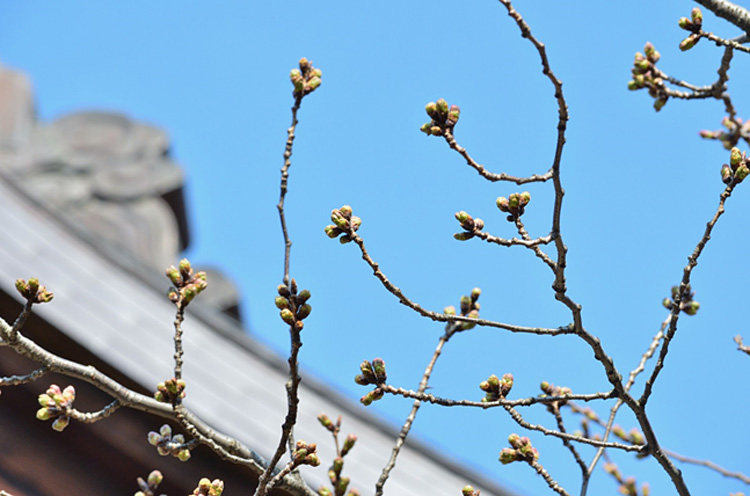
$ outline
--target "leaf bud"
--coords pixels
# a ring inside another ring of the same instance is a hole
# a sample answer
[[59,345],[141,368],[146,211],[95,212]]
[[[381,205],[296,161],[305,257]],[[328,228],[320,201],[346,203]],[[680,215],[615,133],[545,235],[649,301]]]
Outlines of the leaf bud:
[[289,308],[290,304],[288,299],[282,296],[277,296],[275,299],[275,304],[278,309],[282,309]]
[[688,302],[683,306],[683,311],[687,314],[692,316],[696,314],[697,314],[698,310],[699,310],[700,306],[699,302],[692,300]]

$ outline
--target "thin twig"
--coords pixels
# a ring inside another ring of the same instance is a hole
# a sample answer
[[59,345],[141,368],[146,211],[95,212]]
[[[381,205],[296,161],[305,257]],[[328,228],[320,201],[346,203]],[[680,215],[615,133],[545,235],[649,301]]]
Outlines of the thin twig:
[[[411,411],[407,418],[400,431],[395,443],[389,460],[383,469],[375,487],[376,489],[375,496],[382,496],[384,486],[389,477],[390,473],[395,466],[397,458],[409,432],[412,424],[420,407],[421,403],[419,399],[414,401]],[[440,355],[444,344],[449,340],[453,333],[451,329],[447,329],[443,336],[439,340],[438,344],[429,363],[426,368],[419,385],[417,393],[422,394],[427,389],[429,380],[436,362]]]
[[541,175],[537,174],[527,177],[517,177],[509,175],[505,173],[492,173],[488,171],[480,164],[475,161],[468,153],[465,148],[458,145],[450,129],[443,129],[443,135],[450,148],[456,151],[466,160],[467,164],[476,170],[483,177],[491,182],[506,181],[513,182],[519,185],[534,182],[545,182],[553,176],[551,171]]
[[182,329],[181,325],[184,320],[184,314],[185,306],[182,300],[178,301],[174,324],[175,331],[173,340],[175,348],[174,359],[175,364],[174,369],[174,379],[181,380],[183,360],[182,358],[184,353],[182,343]]
[[69,409],[66,413],[70,418],[83,423],[94,423],[100,420],[107,418],[122,406],[118,400],[114,400],[99,411],[86,413],[87,412],[81,412],[73,408]]
[[[582,477],[587,478],[587,467],[577,450],[568,439],[562,439],[563,444],[571,453],[582,471]],[[559,407],[559,402],[554,402],[549,407],[555,417],[559,432],[563,433],[567,433]]]
[[570,327],[564,326],[557,328],[545,328],[520,326],[502,323],[484,319],[479,319],[457,315],[451,315],[429,311],[425,309],[405,296],[399,288],[392,284],[379,267],[379,264],[372,259],[366,249],[363,239],[355,231],[350,231],[346,233],[350,238],[359,248],[361,252],[363,260],[371,267],[375,276],[391,294],[397,297],[402,304],[410,308],[425,317],[429,318],[434,321],[445,322],[467,322],[482,326],[498,328],[517,333],[527,333],[541,335],[549,335],[554,336],[564,334],[573,334],[574,332]]
[[455,400],[443,398],[427,393],[421,393],[401,388],[397,388],[391,385],[384,384],[378,386],[383,392],[408,398],[412,398],[429,403],[447,407],[459,406],[474,407],[485,409],[493,408],[503,406],[528,406],[536,404],[550,404],[557,401],[579,400],[583,401],[604,400],[614,398],[616,393],[612,390],[608,392],[604,392],[589,394],[572,394],[564,396],[545,396],[531,397],[513,400],[501,399],[485,402],[469,400]]
[[0,377],[0,386],[15,386],[24,384],[35,381],[50,371],[44,366],[39,368],[28,374],[22,375],[13,375],[4,377]]
[[681,455],[669,450],[665,450],[665,453],[672,458],[685,463],[706,467],[726,477],[738,479],[746,484],[750,485],[750,477],[744,474],[737,472],[733,472],[723,468],[709,460],[701,460]]
[[288,187],[289,168],[291,165],[291,159],[296,127],[298,123],[297,117],[297,113],[301,105],[303,95],[295,95],[295,101],[292,109],[292,121],[291,125],[287,130],[288,135],[284,153],[284,163],[281,170],[280,197],[277,207],[279,214],[285,246],[284,269],[283,283],[288,286],[290,282],[290,254],[292,243],[287,229],[284,208],[284,202]]
[[550,475],[543,466],[536,461],[530,461],[529,464],[535,469],[538,474],[542,476],[550,488],[555,492],[563,496],[571,496],[558,484]]
[[693,252],[688,258],[688,263],[683,271],[683,275],[673,306],[671,313],[669,326],[663,340],[662,347],[653,371],[651,375],[646,382],[643,393],[639,401],[640,407],[644,409],[652,391],[653,385],[663,367],[669,348],[670,343],[676,333],[677,327],[677,323],[681,309],[681,296],[685,291],[690,281],[691,272],[698,262],[698,259],[709,240],[713,229],[719,219],[725,210],[724,206],[726,201],[731,195],[734,185],[730,183],[721,194],[719,205],[712,219],[708,222],[703,235]]

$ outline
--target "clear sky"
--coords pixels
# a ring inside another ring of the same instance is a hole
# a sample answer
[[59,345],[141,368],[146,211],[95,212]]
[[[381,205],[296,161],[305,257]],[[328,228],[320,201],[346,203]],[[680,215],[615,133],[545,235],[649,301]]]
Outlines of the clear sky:
[[[491,171],[523,175],[546,172],[552,162],[557,114],[551,83],[541,75],[538,56],[497,1],[363,2],[339,1],[217,2],[135,1],[118,3],[83,0],[76,2],[3,2],[0,6],[0,62],[27,72],[35,84],[39,118],[47,122],[74,110],[101,109],[120,111],[169,131],[174,158],[187,171],[187,198],[194,242],[186,254],[196,263],[222,267],[241,287],[243,309],[253,335],[278,350],[287,350],[287,332],[272,301],[281,278],[283,247],[275,205],[292,98],[288,74],[302,55],[323,70],[323,85],[302,104],[286,208],[292,237],[292,275],[312,293],[313,314],[306,322],[301,360],[305,368],[356,400],[368,390],[352,382],[361,360],[384,357],[392,384],[415,389],[443,328],[401,306],[372,276],[354,245],[342,246],[323,235],[331,209],[349,203],[364,222],[359,232],[388,277],[414,300],[434,311],[454,303],[475,286],[482,287],[482,316],[515,324],[551,327],[568,324],[570,316],[553,297],[551,272],[528,250],[453,240],[455,211],[464,210],[485,220],[487,231],[507,238],[515,233],[494,205],[496,197],[528,189],[533,197],[524,218],[532,237],[549,233],[553,192],[551,183],[519,187],[484,181],[440,140],[420,133],[426,102],[442,97],[462,108],[456,139]],[[713,83],[722,51],[704,41],[686,54],[676,48],[685,34],[676,24],[695,5],[687,0],[614,2],[538,0],[517,5],[538,38],[547,44],[552,68],[563,81],[571,117],[562,167],[565,196],[562,224],[568,251],[568,294],[582,306],[585,328],[597,335],[624,375],[634,368],[667,313],[661,305],[714,212],[723,186],[718,171],[729,156],[718,143],[700,140],[698,130],[720,128],[724,107],[717,101],[672,101],[657,115],[647,94],[626,91],[633,54],[650,39],[662,53],[661,70],[697,85]],[[750,358],[736,351],[731,337],[740,332],[750,339],[744,299],[750,185],[741,184],[692,276],[701,311],[693,318],[684,317],[647,411],[664,447],[748,473],[747,385]],[[455,337],[444,350],[431,382],[435,395],[479,400],[478,384],[490,374],[515,374],[514,398],[538,394],[542,379],[584,393],[609,389],[603,371],[586,345],[575,337],[536,337],[478,328]],[[479,411],[424,407],[417,418],[414,434],[526,495],[548,494],[545,483],[524,464],[501,466],[497,459],[509,433],[522,432],[503,410]],[[558,440],[532,433],[543,466],[572,493],[578,493],[579,470]],[[637,461],[617,452],[622,472],[650,481],[654,494],[675,494],[654,460]],[[694,494],[726,494],[748,489],[702,468],[688,468],[686,478]],[[745,91],[750,59],[739,53],[732,62],[730,89],[741,117],[750,117],[750,95]],[[398,426],[411,408],[411,401],[389,397],[370,407]],[[726,37],[736,36],[738,30],[706,13],[705,28]],[[600,470],[589,494],[615,494],[616,484]],[[528,420],[554,427],[554,419],[541,408],[522,411]],[[623,411],[618,423],[630,430],[635,420]],[[609,407],[593,406],[604,416]]]

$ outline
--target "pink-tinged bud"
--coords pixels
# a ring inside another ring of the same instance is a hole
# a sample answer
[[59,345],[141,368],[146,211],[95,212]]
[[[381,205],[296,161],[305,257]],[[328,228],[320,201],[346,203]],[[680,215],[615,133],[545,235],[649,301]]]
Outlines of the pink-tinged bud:
[[496,204],[499,209],[503,212],[508,213],[509,211],[510,204],[508,198],[502,197],[498,197],[496,201]]
[[530,193],[527,191],[523,192],[519,195],[519,202],[522,207],[527,205],[530,201]]
[[318,495],[321,496],[333,496],[333,494],[330,489],[327,488],[323,486],[321,486],[318,490]]
[[482,230],[484,226],[484,221],[482,220],[483,219],[478,218],[474,219],[474,229],[477,230],[481,231]]
[[459,119],[460,115],[460,108],[456,105],[451,105],[448,115],[448,123],[453,126],[456,124]]
[[159,485],[163,480],[163,476],[161,472],[157,470],[153,470],[149,475],[147,480],[149,485],[153,487],[155,487]]
[[154,431],[150,431],[148,434],[147,439],[149,443],[150,444],[154,446],[158,445],[162,438],[162,436],[158,433]]
[[349,220],[343,215],[339,209],[334,209],[331,214],[331,221],[340,229],[344,231],[348,231],[349,227]]
[[356,216],[352,216],[350,222],[350,226],[352,230],[356,232],[361,226],[362,222],[361,218],[360,218]]
[[506,465],[513,462],[517,460],[516,455],[516,451],[510,448],[503,448],[500,453],[499,460],[503,465]]
[[349,434],[346,438],[343,445],[342,452],[342,456],[347,454],[354,446],[355,445],[357,440],[357,436],[353,434]]
[[684,30],[693,31],[695,30],[695,26],[691,21],[691,20],[686,17],[681,17],[678,21],[678,26]]
[[190,263],[187,258],[183,258],[179,263],[179,268],[180,272],[184,275],[191,275],[192,273],[192,268]]
[[679,48],[681,51],[685,51],[689,50],[695,46],[698,42],[700,40],[700,36],[696,34],[692,34],[686,38],[680,43]]
[[175,286],[180,286],[182,283],[182,279],[179,271],[175,266],[171,266],[166,269],[166,275]]
[[307,455],[304,459],[304,464],[316,467],[320,465],[320,460],[318,456],[314,453],[312,453]]
[[699,131],[699,136],[705,139],[715,139],[716,137],[714,132],[707,130],[703,130]]
[[658,51],[656,51],[654,46],[651,42],[647,42],[644,48],[644,52],[647,59],[653,63],[657,63],[660,58],[660,55]]

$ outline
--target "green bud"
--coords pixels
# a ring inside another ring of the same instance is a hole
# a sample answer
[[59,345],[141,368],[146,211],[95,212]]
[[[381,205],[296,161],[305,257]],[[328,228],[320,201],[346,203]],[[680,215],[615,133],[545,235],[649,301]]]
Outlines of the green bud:
[[462,224],[463,224],[472,219],[470,215],[466,212],[464,211],[460,211],[455,213],[455,218]]
[[283,321],[289,325],[293,325],[295,321],[294,316],[294,315],[290,309],[286,308],[285,308],[281,310],[280,315]]
[[668,97],[666,95],[662,96],[661,96],[655,100],[654,104],[654,108],[657,112],[661,110],[667,102]]
[[437,106],[435,102],[430,102],[426,105],[425,110],[426,112],[431,118],[436,119],[438,118],[438,113]]
[[342,456],[346,455],[354,446],[357,440],[357,436],[353,434],[349,434],[344,441],[343,447],[342,450]]
[[153,487],[155,487],[159,485],[163,480],[163,476],[161,472],[157,470],[153,470],[149,475],[147,480],[149,485]]
[[310,291],[306,289],[304,289],[298,294],[297,299],[298,304],[303,304],[308,300],[310,299],[311,295]]
[[691,18],[693,23],[697,28],[701,28],[703,20],[703,16],[701,10],[697,7],[696,7],[692,9],[691,14]]
[[290,304],[288,299],[282,296],[277,296],[275,299],[275,304],[277,308],[282,309],[289,308]]
[[352,216],[350,222],[350,226],[353,231],[357,231],[361,225],[362,222],[360,218],[356,216]]
[[673,303],[671,299],[669,298],[664,298],[664,299],[662,302],[663,305],[666,309],[671,310],[673,307]]
[[730,150],[730,164],[735,170],[742,160],[742,154],[741,152],[738,148],[734,147]]
[[343,232],[337,226],[333,225],[327,225],[324,229],[325,232],[328,237],[332,239],[335,238]]
[[474,237],[474,234],[470,232],[462,232],[460,233],[456,233],[453,235],[454,239],[461,241],[466,241]]
[[192,268],[190,263],[187,258],[183,258],[179,263],[179,268],[180,272],[184,275],[191,275],[192,272]]
[[449,315],[456,315],[456,308],[453,306],[448,306],[443,309],[444,314]]
[[430,133],[435,136],[441,136],[444,134],[443,129],[439,126],[432,126],[430,129]]
[[689,50],[695,46],[698,42],[700,40],[700,36],[696,34],[692,34],[686,38],[680,43],[679,48],[681,51],[685,51]]
[[334,209],[331,214],[331,219],[334,224],[340,229],[344,231],[347,231],[349,227],[349,222],[347,218],[343,215],[339,209]]
[[683,310],[686,314],[693,316],[693,315],[697,314],[698,310],[699,310],[700,306],[699,302],[695,301],[689,301],[684,305]]
[[428,135],[432,134],[431,133],[431,124],[429,123],[424,123],[420,128],[421,131]]
[[474,489],[471,485],[467,485],[462,488],[462,496],[475,496]]
[[481,294],[481,289],[477,287],[476,287],[472,289],[470,297],[474,301],[478,300]]
[[520,206],[526,206],[530,201],[530,194],[527,190],[519,195],[520,197]]
[[184,449],[179,451],[176,457],[181,461],[184,462],[191,458],[191,453],[188,449]]
[[444,116],[448,114],[449,108],[448,104],[445,99],[440,98],[436,103],[437,110],[440,115]]
[[747,166],[743,164],[738,167],[736,172],[735,173],[736,182],[739,183],[743,181],[747,176],[750,172],[750,170]]
[[322,81],[319,77],[313,76],[315,77],[310,78],[310,79],[307,84],[306,87],[307,92],[311,92],[318,88],[321,85]]
[[653,63],[655,63],[660,59],[660,54],[656,51],[654,46],[651,42],[647,42],[644,47],[644,52],[647,59]]
[[450,108],[448,115],[448,121],[452,124],[450,125],[455,125],[459,119],[460,115],[460,108],[456,105],[451,105]]
[[635,80],[629,80],[627,84],[627,88],[632,91],[637,90],[641,88],[641,86],[639,86]]
[[54,421],[52,425],[52,429],[58,432],[62,432],[68,425],[70,420],[69,417],[65,416],[60,416]]
[[297,311],[297,317],[299,320],[303,320],[310,315],[311,311],[311,305],[307,304],[303,304],[305,305],[300,306]]
[[686,17],[681,17],[678,21],[678,26],[684,30],[693,31],[695,30],[695,27],[693,23]]
[[17,290],[17,291],[23,295],[26,293],[27,289],[25,280],[20,278],[15,281],[15,286]]
[[498,197],[496,201],[496,204],[499,209],[503,212],[508,213],[509,211],[510,204],[508,198],[502,197]]
[[50,409],[49,409],[45,407],[38,409],[36,413],[36,418],[39,420],[45,421],[50,419],[51,417],[51,413]]

